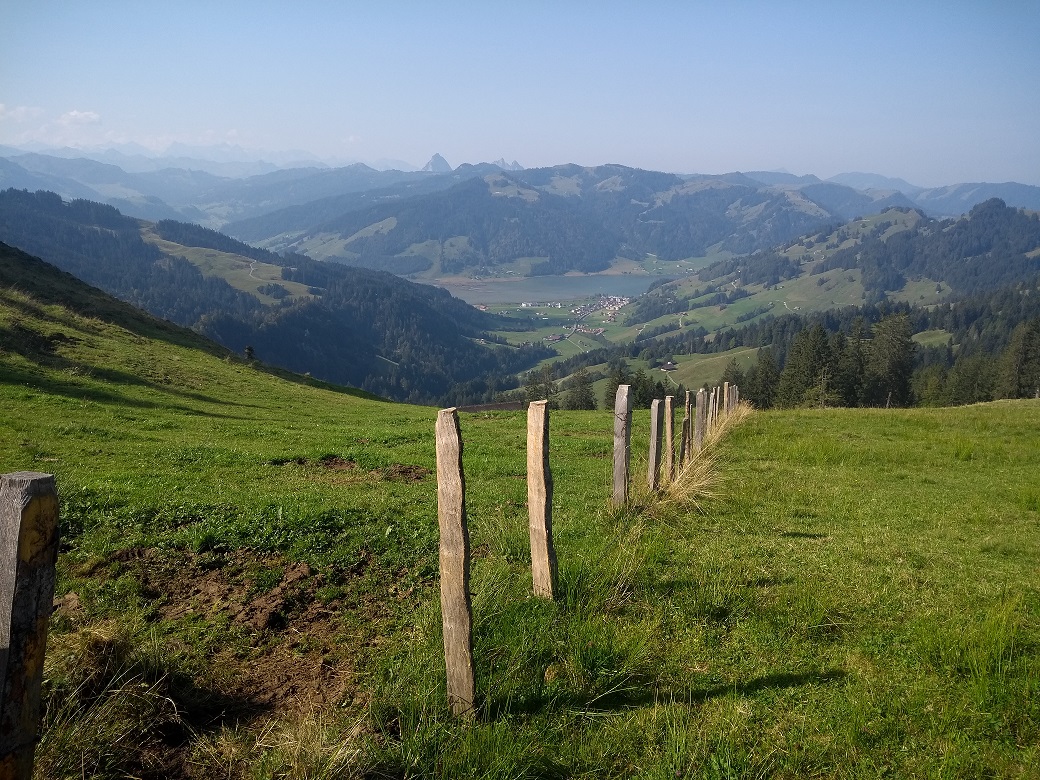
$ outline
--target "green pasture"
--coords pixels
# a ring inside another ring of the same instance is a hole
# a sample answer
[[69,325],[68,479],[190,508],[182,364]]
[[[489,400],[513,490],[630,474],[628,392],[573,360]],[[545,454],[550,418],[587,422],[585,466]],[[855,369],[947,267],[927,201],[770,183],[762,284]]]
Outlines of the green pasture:
[[[561,596],[554,604],[531,597],[527,533],[524,414],[519,411],[461,415],[473,568],[474,635],[479,712],[473,722],[453,719],[445,703],[437,573],[437,516],[433,428],[436,409],[384,403],[247,363],[175,329],[122,321],[103,312],[84,318],[9,291],[0,292],[0,469],[54,472],[63,504],[57,597],[65,605],[52,621],[45,689],[48,710],[37,754],[40,777],[483,777],[488,778],[1035,777],[1040,760],[1040,494],[1040,401],[1021,401],[948,409],[754,412],[712,449],[709,488],[680,500],[644,492],[648,412],[636,412],[632,439],[634,500],[622,509],[609,506],[613,418],[610,412],[552,412],[550,454],[555,487],[554,523]],[[249,583],[249,599],[278,589],[299,561],[308,563],[315,601],[287,603],[285,628],[252,629],[175,604],[142,581],[141,555],[200,579],[214,572]],[[348,681],[344,697],[326,705],[235,707],[250,669],[279,654]],[[332,636],[309,636],[295,616],[324,605]]]

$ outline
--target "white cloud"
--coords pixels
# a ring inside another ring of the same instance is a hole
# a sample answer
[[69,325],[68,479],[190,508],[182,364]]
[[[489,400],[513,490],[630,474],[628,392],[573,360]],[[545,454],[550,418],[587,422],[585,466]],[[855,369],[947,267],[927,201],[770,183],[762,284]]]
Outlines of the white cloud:
[[72,110],[64,114],[57,120],[59,124],[66,126],[91,124],[95,124],[101,121],[100,115],[93,111],[86,111]]

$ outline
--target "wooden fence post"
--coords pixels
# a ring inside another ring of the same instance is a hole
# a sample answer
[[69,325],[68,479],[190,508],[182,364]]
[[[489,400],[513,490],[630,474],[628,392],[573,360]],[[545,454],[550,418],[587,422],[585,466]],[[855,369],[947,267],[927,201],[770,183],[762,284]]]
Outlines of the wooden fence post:
[[734,409],[739,405],[739,386],[734,385],[732,389],[733,401],[732,405]]
[[708,399],[707,392],[702,388],[697,391],[695,413],[694,442],[694,451],[699,453],[703,448],[708,412]]
[[549,414],[546,400],[531,402],[528,409],[527,428],[527,474],[530,542],[531,547],[533,589],[535,594],[552,600],[556,591],[557,563],[552,534],[552,506],[553,484],[549,461]]
[[41,706],[41,687],[49,619],[53,606],[58,539],[58,499],[53,475],[33,472],[18,472],[0,476],[0,778],[15,780],[31,779]]
[[631,438],[632,406],[629,385],[620,385],[617,390],[614,411],[613,489],[613,503],[620,505],[628,502]]
[[723,389],[721,407],[722,405],[722,417],[725,418],[730,413],[730,384],[728,381],[723,383]]
[[465,484],[462,463],[462,442],[456,408],[439,411],[436,424],[436,436],[438,515],[440,538],[439,552],[443,633],[447,679],[447,697],[454,714],[472,717],[475,706],[475,688],[472,634],[472,617],[470,591],[470,546],[465,508]]
[[691,408],[691,391],[686,390],[685,399],[684,415],[682,423],[680,446],[679,469],[683,468],[691,456],[692,433]]
[[664,403],[664,468],[665,478],[667,482],[673,481],[675,477],[674,449],[674,396],[665,396]]
[[661,399],[653,399],[651,406],[651,410],[648,472],[647,479],[650,491],[655,491],[659,488],[661,449],[661,427],[663,412]]
[[707,416],[705,430],[705,435],[708,435],[714,427],[716,422],[717,398],[716,388],[712,388],[708,401]]

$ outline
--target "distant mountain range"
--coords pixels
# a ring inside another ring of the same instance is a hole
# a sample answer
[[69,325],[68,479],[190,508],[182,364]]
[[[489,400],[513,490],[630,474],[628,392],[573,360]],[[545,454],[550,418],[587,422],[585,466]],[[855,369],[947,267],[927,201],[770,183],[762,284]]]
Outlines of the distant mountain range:
[[400,186],[383,191],[377,199],[331,200],[228,224],[223,230],[241,239],[281,251],[292,251],[323,259],[433,278],[460,273],[537,275],[604,271],[619,258],[639,261],[650,255],[669,262],[721,252],[742,254],[770,247],[820,227],[895,206],[914,208],[914,202],[899,192],[863,192],[812,177],[796,184],[763,182],[749,175],[687,176],[647,171],[612,165],[590,168],[568,165],[506,172],[497,166],[460,166],[453,181],[443,178],[428,183],[427,192],[406,194]]
[[[437,153],[422,170],[379,170],[360,163],[332,168],[312,160],[289,168],[251,158],[235,146],[216,149],[171,148],[161,160],[135,149],[93,150],[91,159],[76,156],[77,150],[50,150],[45,154],[0,146],[0,189],[46,190],[112,205],[128,215],[153,221],[166,219],[193,222],[277,251],[292,251],[327,260],[431,278],[457,273],[551,274],[603,270],[620,261],[654,257],[670,261],[726,252],[740,254],[765,249],[816,229],[893,207],[917,208],[929,216],[956,216],[987,200],[998,197],[1012,207],[1040,210],[1040,187],[1014,183],[969,183],[929,189],[870,173],[844,173],[825,181],[815,176],[757,171],[712,176],[670,174],[609,165],[586,168],[574,165],[522,170],[516,161],[453,166]],[[279,164],[292,165],[293,152],[284,154]],[[201,162],[201,153],[219,158]]]

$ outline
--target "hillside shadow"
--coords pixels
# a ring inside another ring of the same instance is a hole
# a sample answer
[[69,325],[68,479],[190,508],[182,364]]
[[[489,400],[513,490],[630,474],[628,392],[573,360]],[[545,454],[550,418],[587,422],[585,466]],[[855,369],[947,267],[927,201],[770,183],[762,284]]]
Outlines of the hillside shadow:
[[[28,390],[80,400],[112,405],[118,405],[142,409],[165,409],[192,415],[224,419],[251,419],[249,418],[204,411],[187,406],[173,403],[161,403],[130,397],[111,390],[90,386],[77,382],[64,380],[14,368],[9,365],[0,364],[0,383],[23,387]],[[218,404],[215,399],[204,399],[209,403]],[[162,385],[153,388],[162,392]]]
[[484,711],[489,720],[516,714],[533,715],[558,708],[592,714],[602,714],[649,706],[663,702],[684,702],[690,704],[700,704],[729,695],[750,696],[769,690],[780,691],[812,685],[827,685],[844,679],[848,674],[842,669],[829,669],[824,671],[803,673],[781,672],[760,676],[750,680],[705,688],[685,687],[657,687],[646,685],[621,686],[591,698],[570,693],[548,693],[527,698],[520,702],[508,698],[491,698],[485,703]]

